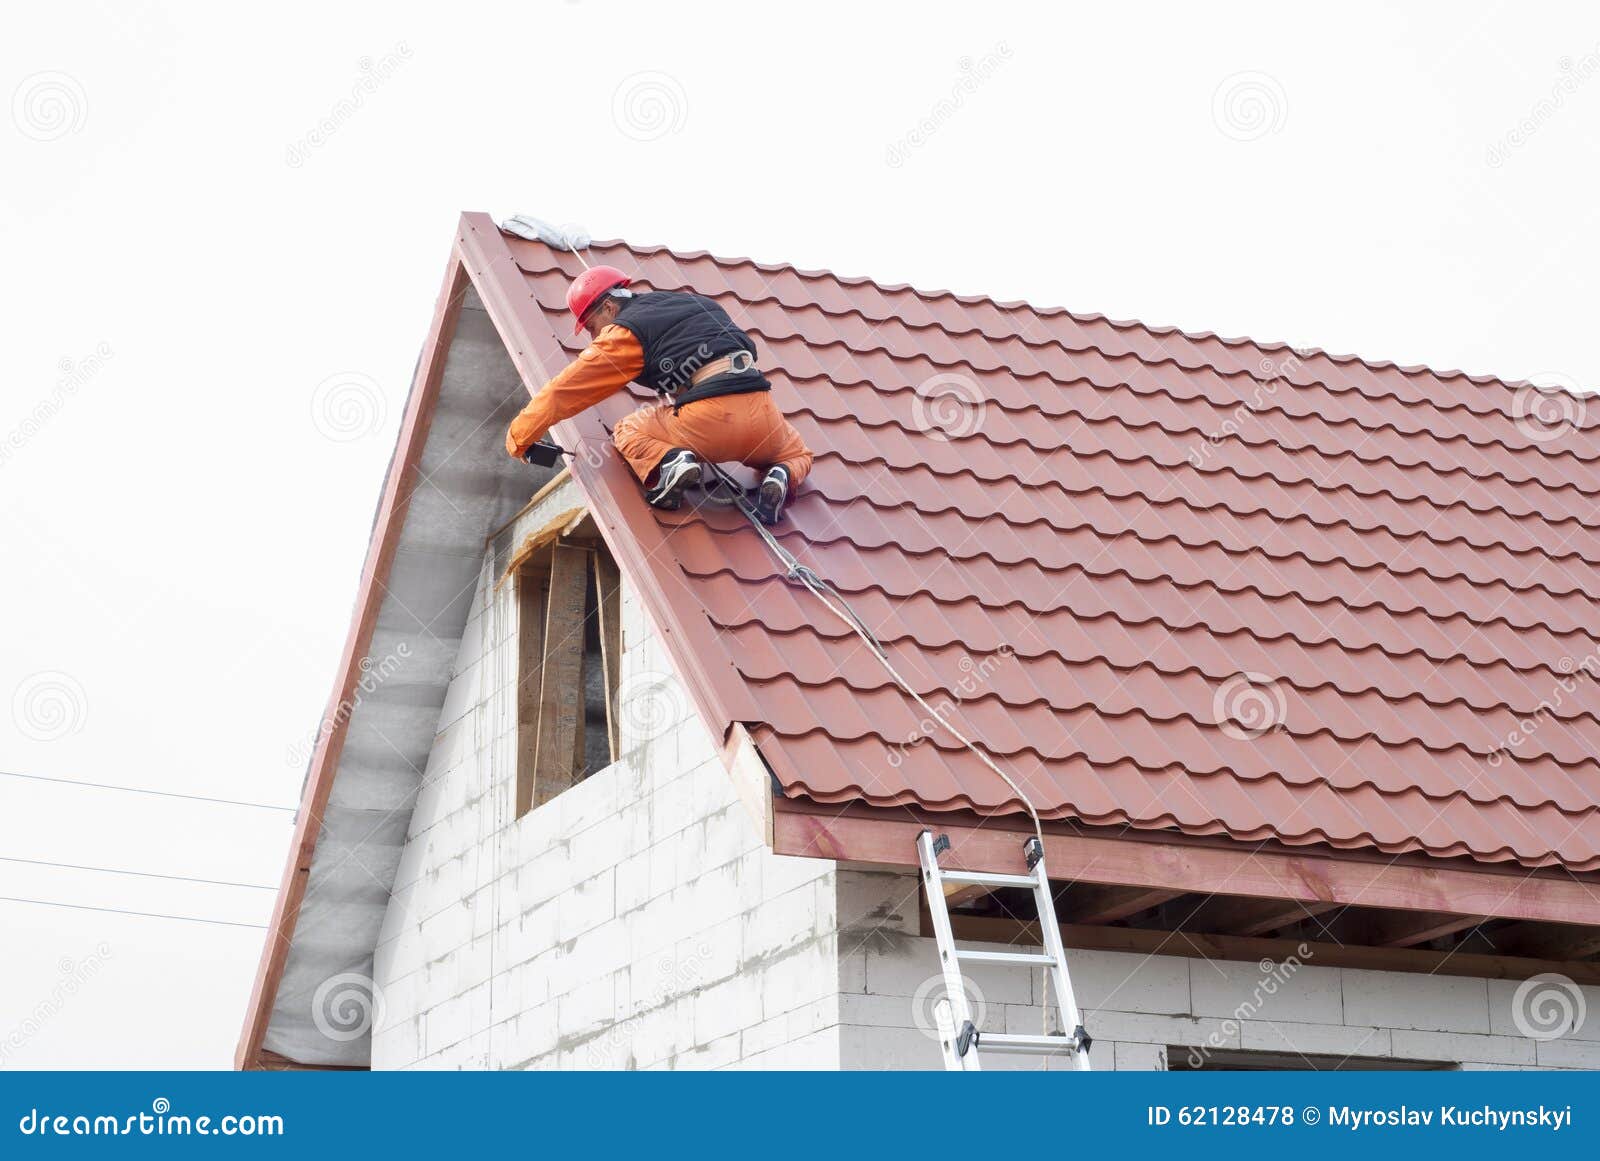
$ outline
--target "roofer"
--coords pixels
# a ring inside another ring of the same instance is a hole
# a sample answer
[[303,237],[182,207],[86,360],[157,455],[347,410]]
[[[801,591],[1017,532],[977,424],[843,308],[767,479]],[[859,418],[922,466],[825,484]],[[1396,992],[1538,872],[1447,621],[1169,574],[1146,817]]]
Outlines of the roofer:
[[657,391],[663,398],[624,417],[614,428],[613,441],[644,487],[649,504],[665,509],[678,509],[685,491],[701,479],[703,459],[715,462],[736,461],[764,472],[758,488],[756,510],[766,524],[776,523],[786,502],[811,469],[813,457],[798,433],[772,401],[769,382],[755,366],[756,344],[714,300],[686,291],[631,292],[629,276],[614,266],[598,266],[581,272],[569,289],[566,303],[577,319],[574,332],[587,331],[592,340],[576,360],[547,383],[511,423],[505,440],[508,453],[520,459],[557,423],[605,399],[635,380]]

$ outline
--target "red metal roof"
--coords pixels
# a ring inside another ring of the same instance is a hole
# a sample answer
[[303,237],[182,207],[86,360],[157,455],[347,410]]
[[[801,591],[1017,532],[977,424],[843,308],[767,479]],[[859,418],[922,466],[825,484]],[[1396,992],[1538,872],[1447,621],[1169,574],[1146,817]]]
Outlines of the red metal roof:
[[[814,473],[790,508],[782,542],[841,589],[885,642],[899,669],[1015,773],[1046,817],[1386,853],[1415,852],[1584,870],[1600,867],[1600,693],[1596,690],[1600,422],[1575,401],[1484,377],[1387,364],[762,264],[605,243],[586,255],[638,271],[638,285],[714,295],[756,339],[777,399],[818,454]],[[924,732],[916,709],[841,623],[783,579],[739,514],[708,508],[663,515],[647,508],[616,458],[590,454],[574,467],[715,731],[745,721],[787,794],[817,801],[1004,812],[1020,808],[1004,784],[942,731]],[[508,270],[494,272],[550,373],[579,349],[563,310],[576,256],[507,237],[532,307]],[[621,397],[560,430],[593,451],[634,401]]]

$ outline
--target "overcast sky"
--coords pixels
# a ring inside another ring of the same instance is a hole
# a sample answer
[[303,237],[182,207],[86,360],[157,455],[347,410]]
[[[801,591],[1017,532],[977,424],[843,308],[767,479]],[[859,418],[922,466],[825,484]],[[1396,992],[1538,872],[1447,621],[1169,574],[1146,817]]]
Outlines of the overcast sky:
[[[298,798],[308,740],[329,695],[380,486],[460,210],[534,214],[606,236],[772,261],[1447,368],[1600,387],[1595,315],[1600,278],[1600,9],[1530,4],[1095,6],[599,3],[457,3],[424,6],[122,4],[31,4],[10,13],[0,48],[0,297],[0,611],[0,897],[0,912],[0,1067],[228,1066],[273,901],[293,817],[283,810],[62,785],[69,779],[290,808]],[[93,907],[226,921],[239,927],[83,909]],[[217,883],[73,870],[106,867]]]

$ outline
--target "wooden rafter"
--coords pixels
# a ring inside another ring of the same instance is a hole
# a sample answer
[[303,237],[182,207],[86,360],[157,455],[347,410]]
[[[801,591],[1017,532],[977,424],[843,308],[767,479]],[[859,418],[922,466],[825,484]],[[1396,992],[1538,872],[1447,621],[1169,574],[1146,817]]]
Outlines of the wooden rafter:
[[1063,918],[1066,922],[1091,925],[1117,922],[1155,907],[1183,893],[1175,889],[1116,886],[1075,883],[1068,886],[1060,898]]

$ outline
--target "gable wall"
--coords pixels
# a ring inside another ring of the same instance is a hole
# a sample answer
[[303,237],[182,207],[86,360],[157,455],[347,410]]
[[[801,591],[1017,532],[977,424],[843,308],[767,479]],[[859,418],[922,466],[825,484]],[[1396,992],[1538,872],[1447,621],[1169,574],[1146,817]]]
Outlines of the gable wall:
[[837,952],[834,863],[772,855],[765,847],[629,588],[623,588],[622,759],[519,820],[510,817],[515,775],[515,601],[511,584],[492,595],[492,568],[485,564],[374,961],[378,1008],[371,1059],[375,1068],[837,1067]]

